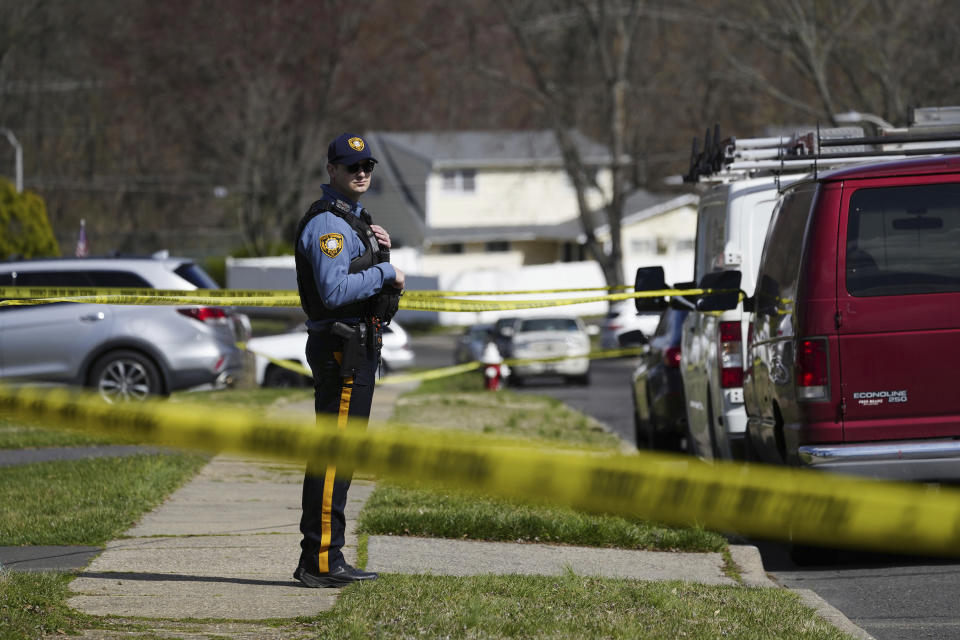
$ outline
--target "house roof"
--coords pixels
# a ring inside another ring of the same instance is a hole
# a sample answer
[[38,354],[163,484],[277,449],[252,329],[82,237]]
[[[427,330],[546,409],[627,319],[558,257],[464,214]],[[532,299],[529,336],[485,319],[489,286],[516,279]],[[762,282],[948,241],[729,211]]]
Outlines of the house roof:
[[631,196],[625,203],[622,221],[623,226],[636,223],[662,214],[684,206],[691,206],[696,207],[699,202],[699,198],[696,194],[688,193],[677,196],[673,194],[653,194],[642,189]]
[[[479,168],[540,166],[563,167],[563,159],[553,131],[447,131],[443,132],[375,132],[380,144],[396,146],[417,157],[433,169]],[[588,138],[575,129],[570,134],[580,150],[582,159],[587,165],[609,164],[611,157],[606,147]]]
[[[696,207],[699,201],[699,195],[688,193],[679,195],[671,194],[654,193],[641,189],[629,195],[624,204],[624,214],[621,220],[621,228],[664,214],[684,206],[691,206]],[[595,232],[599,235],[609,234],[609,224],[604,224],[597,227]]]

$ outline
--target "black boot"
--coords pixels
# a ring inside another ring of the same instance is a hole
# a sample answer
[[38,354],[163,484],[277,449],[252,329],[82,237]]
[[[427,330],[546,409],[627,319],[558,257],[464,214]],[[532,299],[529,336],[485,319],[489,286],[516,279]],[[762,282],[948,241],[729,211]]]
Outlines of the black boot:
[[307,587],[314,588],[330,587],[335,588],[342,587],[357,582],[373,580],[377,578],[378,574],[357,569],[344,562],[333,567],[329,572],[317,574],[310,571],[300,563],[294,573],[294,578]]

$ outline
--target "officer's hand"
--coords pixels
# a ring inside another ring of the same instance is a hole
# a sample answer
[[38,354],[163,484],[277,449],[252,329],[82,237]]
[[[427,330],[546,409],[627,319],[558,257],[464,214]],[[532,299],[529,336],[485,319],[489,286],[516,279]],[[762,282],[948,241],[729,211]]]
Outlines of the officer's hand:
[[403,290],[405,283],[405,275],[403,271],[397,267],[394,267],[396,274],[393,284],[394,287],[398,289]]
[[370,226],[379,244],[388,249],[391,248],[391,243],[389,234],[382,226],[374,224]]

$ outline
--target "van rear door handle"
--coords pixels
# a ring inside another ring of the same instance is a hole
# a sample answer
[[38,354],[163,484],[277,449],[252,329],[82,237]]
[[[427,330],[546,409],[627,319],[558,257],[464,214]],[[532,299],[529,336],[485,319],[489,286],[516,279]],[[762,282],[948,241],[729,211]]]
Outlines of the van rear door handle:
[[96,312],[80,317],[79,319],[84,322],[96,322],[105,319],[105,314],[102,312]]

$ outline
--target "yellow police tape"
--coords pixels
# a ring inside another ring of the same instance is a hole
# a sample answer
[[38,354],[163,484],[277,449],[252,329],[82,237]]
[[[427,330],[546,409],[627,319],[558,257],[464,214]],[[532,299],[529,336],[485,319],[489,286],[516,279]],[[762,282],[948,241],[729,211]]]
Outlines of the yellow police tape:
[[293,461],[311,461],[403,480],[422,481],[478,490],[490,495],[538,500],[588,511],[612,513],[672,524],[692,525],[749,536],[834,546],[953,555],[960,553],[960,490],[915,484],[884,482],[826,473],[753,464],[707,463],[678,455],[564,450],[506,439],[489,439],[455,430],[335,428],[287,418],[268,419],[245,411],[152,401],[109,406],[92,395],[64,389],[47,390],[0,388],[0,415],[47,425],[134,436],[142,442],[165,444],[216,452],[233,452]]
[[[439,379],[479,369],[488,365],[478,361],[474,361],[456,365],[412,373],[396,374],[390,374],[380,379],[378,384],[399,384],[416,381]],[[640,355],[643,351],[642,347],[625,348],[595,351],[580,355],[562,355],[543,358],[509,359],[501,363],[510,366],[525,365],[539,363],[557,362],[562,360],[583,358],[594,359],[605,359]],[[275,358],[262,352],[252,349],[244,342],[238,342],[237,347],[254,355],[262,357],[275,365],[307,377],[311,377],[313,373],[299,362]]]
[[632,289],[632,285],[616,285],[610,286],[575,288],[551,289],[525,290],[497,291],[455,291],[433,290],[406,290],[404,295],[408,295],[416,297],[448,297],[471,296],[498,296],[540,294],[567,293],[605,290],[609,291]]
[[[298,290],[203,289],[191,290],[115,287],[52,287],[0,286],[0,299],[27,299],[88,297],[107,296],[131,296],[136,297],[171,296],[217,298],[285,298],[298,296]],[[451,291],[429,290],[405,290],[404,295],[410,297],[500,296],[509,295],[544,294],[582,292],[604,290],[620,290],[633,288],[628,285],[594,287],[504,291]]]
[[[226,295],[233,290],[212,290],[178,291],[172,296],[170,290],[141,290],[135,295],[132,290],[117,290],[125,293],[60,295],[63,291],[90,292],[95,290],[36,289],[13,287],[0,287],[0,298],[9,293],[20,293],[20,297],[8,294],[7,299],[0,301],[0,306],[71,302],[99,304],[140,305],[174,305],[178,304],[261,307],[300,307],[300,300],[298,294],[254,297],[232,296]],[[403,296],[398,304],[400,309],[421,311],[470,312],[528,309],[573,305],[587,303],[620,301],[637,298],[679,295],[697,295],[713,292],[705,289],[667,289],[654,291],[629,292],[588,297],[506,301],[486,300],[470,300],[429,296],[419,298]],[[216,295],[210,296],[204,295],[209,291],[213,291]],[[276,291],[268,293],[279,294],[286,292]],[[255,293],[250,290],[242,293]]]

